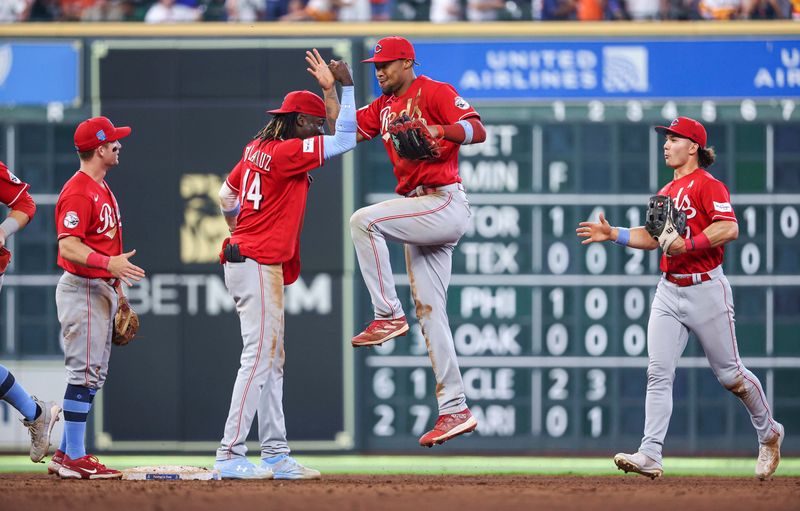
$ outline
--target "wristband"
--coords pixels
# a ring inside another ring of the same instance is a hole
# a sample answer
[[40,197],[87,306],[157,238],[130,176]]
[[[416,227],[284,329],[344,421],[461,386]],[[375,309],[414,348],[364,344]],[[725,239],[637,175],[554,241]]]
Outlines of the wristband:
[[86,262],[86,266],[99,269],[107,270],[110,261],[110,257],[96,252],[91,252],[87,257]]
[[472,124],[466,120],[459,120],[456,124],[460,125],[464,128],[465,136],[464,141],[460,144],[465,145],[470,144],[472,141],[474,132]]
[[699,235],[689,238],[686,248],[687,252],[697,250],[704,250],[710,248],[711,246],[710,240],[708,238],[704,233],[700,233]]
[[241,207],[240,203],[237,200],[235,207],[231,210],[226,211],[226,210],[221,208],[222,213],[226,217],[237,217],[239,214]]
[[5,238],[7,239],[16,232],[18,231],[20,226],[18,221],[16,219],[9,216],[0,224],[0,228],[5,234]]
[[618,238],[612,241],[614,243],[621,246],[628,246],[630,239],[630,229],[621,227],[617,227],[618,231]]

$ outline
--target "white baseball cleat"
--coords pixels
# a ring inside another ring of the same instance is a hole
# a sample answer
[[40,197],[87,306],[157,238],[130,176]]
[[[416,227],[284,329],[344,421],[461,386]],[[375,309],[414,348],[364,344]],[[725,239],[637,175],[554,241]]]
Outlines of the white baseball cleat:
[[22,423],[29,431],[31,441],[30,458],[33,462],[38,463],[46,456],[50,443],[50,438],[54,425],[59,419],[61,411],[61,407],[54,402],[42,402],[34,396],[31,396],[41,410],[39,417],[31,421],[22,419]]
[[633,454],[618,453],[614,457],[614,462],[618,468],[626,473],[630,472],[634,472],[654,479],[663,475],[663,470],[660,464],[659,464],[641,452],[637,452]]
[[322,476],[319,471],[302,465],[289,455],[285,454],[261,460],[261,468],[270,471],[274,474],[274,479],[285,479],[289,480],[308,479],[318,479]]
[[273,472],[267,469],[255,465],[243,457],[236,457],[229,460],[220,461],[216,461],[214,465],[214,469],[220,472],[221,479],[273,479]]
[[770,479],[778,467],[780,460],[780,449],[785,436],[785,429],[781,424],[777,423],[778,434],[770,441],[759,446],[759,452],[755,472],[758,478],[762,480]]

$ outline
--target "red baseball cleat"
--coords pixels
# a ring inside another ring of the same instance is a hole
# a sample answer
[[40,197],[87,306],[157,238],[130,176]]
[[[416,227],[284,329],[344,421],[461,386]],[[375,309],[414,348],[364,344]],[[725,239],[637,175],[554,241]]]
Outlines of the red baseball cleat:
[[439,416],[433,429],[422,436],[419,441],[420,445],[424,447],[432,447],[436,444],[441,444],[457,436],[474,431],[477,426],[477,421],[467,408],[462,411],[457,413],[444,415]]
[[352,339],[352,346],[354,347],[379,345],[395,337],[405,336],[409,329],[409,325],[406,321],[405,316],[397,319],[375,320],[362,332]]
[[68,455],[64,454],[61,466],[58,471],[59,475],[62,479],[120,479],[122,475],[121,471],[106,468],[106,466],[100,463],[97,457],[92,455],[87,455],[77,459],[73,460]]
[[53,455],[48,465],[48,474],[58,474],[60,468],[61,468],[65,454],[64,452],[59,449],[57,449]]

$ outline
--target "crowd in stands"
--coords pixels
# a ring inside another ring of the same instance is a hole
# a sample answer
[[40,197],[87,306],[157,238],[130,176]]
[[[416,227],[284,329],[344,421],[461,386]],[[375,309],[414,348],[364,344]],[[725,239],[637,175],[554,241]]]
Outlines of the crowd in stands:
[[443,23],[459,21],[532,20],[568,20],[589,21],[612,20],[677,20],[794,19],[800,22],[800,0],[0,0],[0,23],[32,21],[124,21],[154,23],[174,23],[204,21],[252,22],[261,21],[403,21],[410,20]]

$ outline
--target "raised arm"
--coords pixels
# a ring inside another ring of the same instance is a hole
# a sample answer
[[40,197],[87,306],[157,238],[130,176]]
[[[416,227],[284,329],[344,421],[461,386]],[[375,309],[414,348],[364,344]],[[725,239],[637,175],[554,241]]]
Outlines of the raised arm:
[[[307,71],[315,78],[322,89],[325,104],[328,127],[331,134],[335,134],[335,124],[339,113],[340,105],[335,85],[335,79],[333,73],[316,48],[306,52],[306,59],[308,66]],[[335,62],[332,59],[331,63]]]

